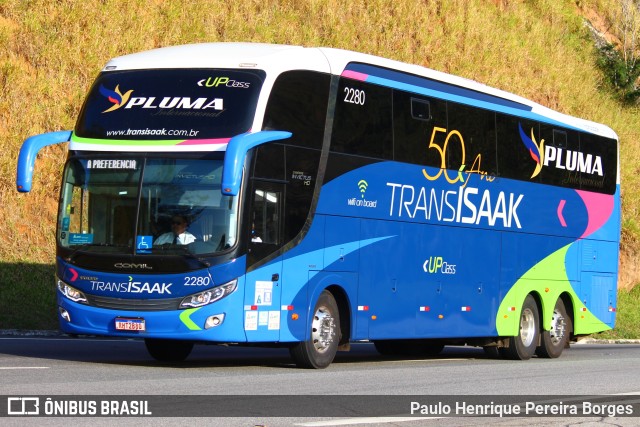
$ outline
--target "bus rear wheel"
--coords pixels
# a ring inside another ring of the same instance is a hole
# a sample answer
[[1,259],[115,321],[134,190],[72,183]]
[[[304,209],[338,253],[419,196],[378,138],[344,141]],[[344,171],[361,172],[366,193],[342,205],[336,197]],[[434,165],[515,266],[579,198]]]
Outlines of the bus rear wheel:
[[534,299],[531,295],[527,295],[523,303],[520,316],[519,331],[517,336],[508,338],[509,345],[500,352],[504,357],[516,360],[528,360],[534,355],[538,344],[540,331],[539,330],[539,314],[537,305]]
[[541,345],[537,348],[536,353],[539,357],[554,358],[559,357],[562,353],[563,349],[567,346],[572,327],[571,320],[566,312],[565,306],[562,299],[558,299],[555,305],[551,321],[551,327],[549,331],[542,331]]
[[153,339],[147,338],[145,342],[146,347],[150,355],[155,359],[162,362],[180,362],[185,360],[190,354],[194,345],[192,342],[186,341],[162,339]]
[[316,304],[311,322],[310,339],[296,344],[290,348],[290,354],[298,367],[306,368],[323,369],[330,365],[335,357],[341,337],[339,312],[335,299],[331,293],[325,290],[320,295]]

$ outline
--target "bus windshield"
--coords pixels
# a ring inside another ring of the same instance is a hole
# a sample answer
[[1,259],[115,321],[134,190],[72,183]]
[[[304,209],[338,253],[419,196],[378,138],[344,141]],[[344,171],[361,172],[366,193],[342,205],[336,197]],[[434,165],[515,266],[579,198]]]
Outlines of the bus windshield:
[[235,244],[237,224],[237,198],[223,195],[220,190],[223,162],[219,160],[110,156],[72,157],[65,168],[58,228],[58,241],[61,246],[76,250],[115,254],[208,254],[225,250]]
[[265,75],[264,71],[254,70],[199,69],[193,70],[179,69],[175,70],[141,70],[104,72],[97,78],[88,95],[77,122],[75,132],[76,137],[116,140],[200,140],[228,138],[248,131],[251,127],[261,86]]

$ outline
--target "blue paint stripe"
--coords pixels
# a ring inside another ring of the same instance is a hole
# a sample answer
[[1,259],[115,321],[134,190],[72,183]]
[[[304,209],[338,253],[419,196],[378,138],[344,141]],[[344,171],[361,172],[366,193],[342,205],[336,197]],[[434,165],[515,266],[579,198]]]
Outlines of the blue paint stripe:
[[349,64],[346,70],[368,74],[366,82],[431,97],[498,112],[535,121],[542,122],[567,129],[585,132],[585,130],[551,118],[532,112],[529,106],[490,95],[428,79],[360,64]]
[[[336,245],[326,248],[321,248],[296,255],[290,258],[285,258],[286,262],[300,263],[303,257],[324,257],[325,253],[333,251],[337,249],[343,249],[343,255],[347,255],[377,242],[391,238],[397,237],[395,234],[390,236],[386,236],[350,242]],[[324,259],[324,267],[332,264],[338,261],[339,257],[337,256],[332,259]],[[310,272],[310,278],[314,276],[320,271]]]
[[475,90],[443,82],[426,77],[422,77],[405,73],[358,63],[351,63],[345,69],[370,75],[388,81],[407,84],[412,87],[416,87],[433,90],[437,93],[445,93],[455,95],[467,99],[480,101],[524,111],[531,111],[532,107],[521,103],[492,95]]

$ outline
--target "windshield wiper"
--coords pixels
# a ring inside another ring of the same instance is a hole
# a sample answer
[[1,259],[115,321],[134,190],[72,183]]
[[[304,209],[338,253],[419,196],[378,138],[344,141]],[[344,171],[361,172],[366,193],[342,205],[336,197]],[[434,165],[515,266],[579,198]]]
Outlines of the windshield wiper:
[[109,243],[85,243],[80,245],[75,249],[73,251],[66,259],[67,262],[72,262],[75,258],[78,253],[78,252],[82,251],[91,247],[128,247],[125,245],[117,245]]
[[197,256],[189,250],[188,245],[183,245],[168,243],[160,245],[153,246],[153,252],[158,251],[164,252],[165,251],[169,252],[170,251],[180,251],[182,255],[186,256],[187,258],[194,259],[202,265],[206,267],[210,267],[212,265],[204,259]]
[[184,255],[188,258],[197,260],[200,264],[206,267],[210,267],[211,265],[209,262],[204,259],[197,256],[193,253],[191,252],[187,246],[180,246],[180,248],[184,250]]

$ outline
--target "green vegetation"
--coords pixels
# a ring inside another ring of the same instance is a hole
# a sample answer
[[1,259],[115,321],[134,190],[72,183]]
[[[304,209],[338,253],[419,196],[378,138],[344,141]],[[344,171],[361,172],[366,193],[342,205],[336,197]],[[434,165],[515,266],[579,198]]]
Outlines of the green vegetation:
[[640,97],[640,88],[637,84],[640,78],[640,62],[635,57],[630,59],[626,60],[623,54],[612,44],[607,44],[600,49],[601,53],[598,63],[603,70],[609,83],[616,92],[622,101],[632,105],[636,103]]
[[[640,163],[638,108],[619,101],[598,64],[599,53],[584,18],[600,31],[609,30],[612,44],[622,40],[619,0],[251,0],[232,2],[202,0],[180,1],[146,0],[0,0],[0,139],[4,145],[0,158],[0,211],[6,232],[0,233],[0,328],[55,328],[52,273],[56,211],[60,177],[66,146],[47,147],[37,158],[33,192],[25,195],[15,192],[15,164],[20,145],[26,137],[40,133],[73,128],[83,97],[97,73],[111,57],[163,46],[200,42],[245,41],[337,47],[379,55],[466,77],[525,97],[562,112],[607,124],[620,135],[623,191],[623,229],[620,284],[629,289],[640,281],[640,191],[640,175],[636,172]],[[621,314],[627,301],[621,298]]]
[[596,45],[600,51],[598,64],[605,74],[607,81],[622,101],[630,105],[637,104],[640,96],[640,4],[633,0],[620,0],[619,7],[614,12],[614,24],[620,39],[614,43],[610,42],[602,37],[596,37],[597,41]]
[[3,308],[0,312],[0,329],[35,329],[54,330],[58,329],[54,284],[54,266],[50,264],[40,264],[10,263],[0,262],[0,304]]

